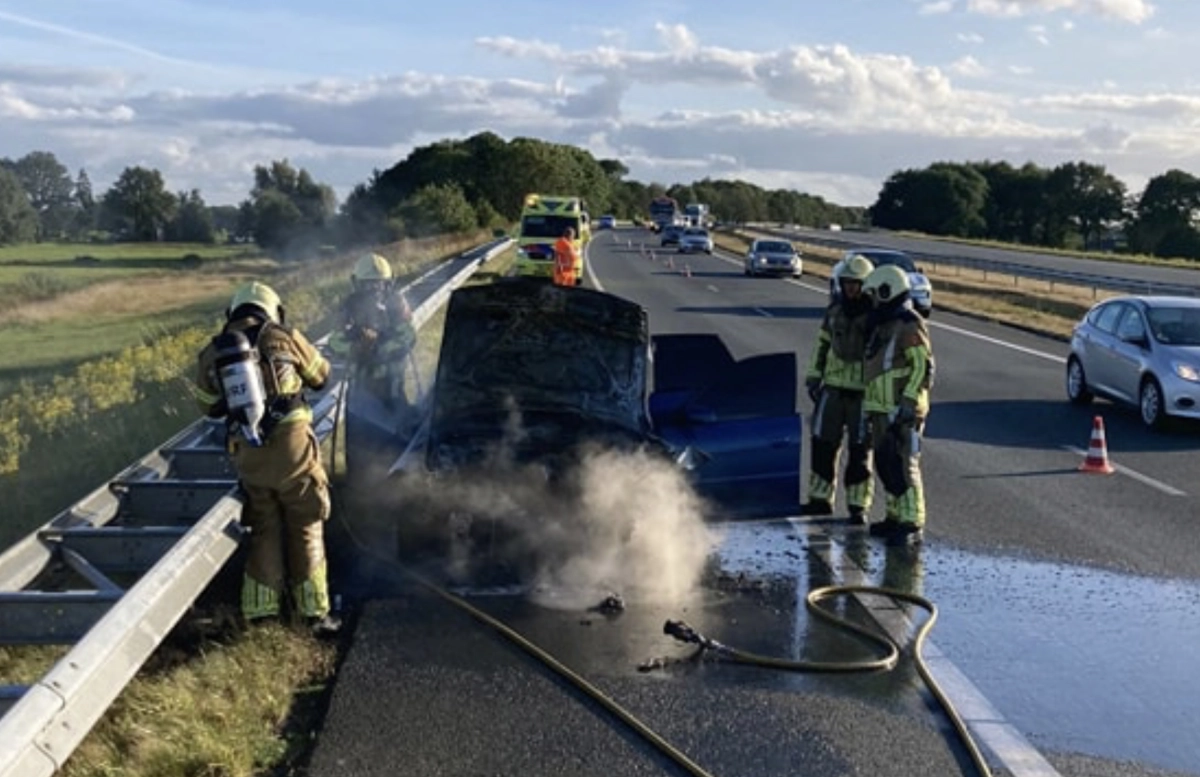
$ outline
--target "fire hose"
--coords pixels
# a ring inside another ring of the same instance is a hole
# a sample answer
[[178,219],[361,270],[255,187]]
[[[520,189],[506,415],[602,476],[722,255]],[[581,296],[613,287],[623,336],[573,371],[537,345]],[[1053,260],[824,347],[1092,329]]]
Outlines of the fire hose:
[[[889,597],[924,609],[930,615],[916,630],[912,645],[913,660],[919,674],[953,725],[979,776],[992,777],[992,772],[964,722],[929,670],[922,655],[923,645],[937,618],[938,612],[935,604],[926,598],[893,588],[855,585],[819,587],[810,591],[805,600],[808,611],[835,627],[846,630],[881,649],[884,655],[872,659],[842,662],[800,661],[760,655],[738,649],[709,638],[682,621],[666,621],[663,630],[666,635],[699,648],[693,659],[707,652],[729,662],[796,672],[831,673],[859,673],[889,671],[896,668],[902,649],[890,637],[833,614],[817,603],[838,596],[861,594]],[[337,509],[338,520],[356,548],[397,571],[420,587],[494,630],[585,695],[692,777],[716,777],[589,681],[517,631],[408,566],[379,552],[375,546],[358,537],[342,509]],[[348,392],[343,392],[338,400],[332,442],[335,461]],[[663,664],[653,662],[638,669],[655,668]],[[335,494],[331,494],[336,503],[341,501]]]

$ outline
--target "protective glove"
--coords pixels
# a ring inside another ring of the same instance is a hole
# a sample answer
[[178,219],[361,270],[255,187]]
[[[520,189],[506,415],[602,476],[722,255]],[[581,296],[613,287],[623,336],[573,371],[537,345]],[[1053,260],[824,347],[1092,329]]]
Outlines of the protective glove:
[[814,404],[818,403],[823,392],[823,382],[818,378],[808,378],[805,384],[807,393],[810,399]]
[[916,417],[916,402],[909,398],[903,397],[897,407],[895,415],[893,419],[893,424],[897,426],[907,426],[915,423]]

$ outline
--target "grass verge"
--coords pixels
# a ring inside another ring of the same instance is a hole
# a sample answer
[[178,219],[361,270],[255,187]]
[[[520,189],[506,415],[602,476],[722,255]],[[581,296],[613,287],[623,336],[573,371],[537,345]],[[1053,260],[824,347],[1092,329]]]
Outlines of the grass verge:
[[[197,634],[184,624],[164,643],[70,759],[62,773],[71,777],[158,777],[162,775],[218,775],[228,777],[294,774],[311,745],[336,668],[337,648],[280,625],[238,632],[231,597],[216,601],[214,611],[227,613],[210,633]],[[196,415],[187,387],[198,346],[215,331],[217,319],[212,308],[205,311],[207,325],[184,329],[170,352],[151,359],[144,350],[84,362],[74,371],[40,384],[26,380],[24,390],[4,398],[24,418],[38,422],[18,429],[27,439],[18,468],[0,477],[0,502],[8,508],[0,525],[0,547],[7,547],[190,422]],[[268,279],[286,299],[290,318],[304,330],[317,335],[330,326],[336,305],[347,290],[350,269],[357,254],[282,269]],[[480,242],[479,235],[413,241],[381,247],[401,277],[417,275],[436,261]],[[64,654],[64,647],[0,648],[0,684],[30,685]],[[423,345],[436,358],[436,339]],[[488,271],[502,272],[500,264],[489,263]]]

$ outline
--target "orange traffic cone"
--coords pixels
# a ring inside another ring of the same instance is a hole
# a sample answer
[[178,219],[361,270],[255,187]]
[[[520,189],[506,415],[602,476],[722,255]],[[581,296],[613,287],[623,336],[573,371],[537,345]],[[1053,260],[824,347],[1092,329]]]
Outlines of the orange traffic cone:
[[1104,426],[1102,417],[1098,415],[1094,417],[1092,433],[1088,451],[1084,462],[1080,465],[1079,470],[1085,472],[1104,474],[1112,474],[1115,470],[1108,460]]

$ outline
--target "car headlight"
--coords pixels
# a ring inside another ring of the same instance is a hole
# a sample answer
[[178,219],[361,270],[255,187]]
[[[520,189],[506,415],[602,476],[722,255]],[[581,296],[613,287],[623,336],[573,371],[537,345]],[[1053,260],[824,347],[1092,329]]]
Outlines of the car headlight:
[[1200,382],[1200,368],[1190,363],[1179,361],[1172,361],[1171,366],[1173,371],[1178,377],[1191,382]]

